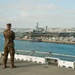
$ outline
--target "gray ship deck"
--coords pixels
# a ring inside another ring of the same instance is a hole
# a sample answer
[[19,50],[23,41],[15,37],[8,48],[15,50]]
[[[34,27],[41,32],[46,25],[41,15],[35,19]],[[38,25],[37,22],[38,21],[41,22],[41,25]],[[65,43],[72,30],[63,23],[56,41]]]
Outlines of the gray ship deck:
[[2,68],[3,64],[2,66],[2,58],[0,58],[0,75],[75,75],[75,70],[68,68],[69,69],[63,68],[62,68],[55,66],[47,65],[43,65],[31,62],[19,61],[20,60],[16,61],[15,59],[15,64],[17,67],[13,69],[10,69],[10,64],[8,60],[8,65],[7,63],[8,67],[9,68],[3,69]]

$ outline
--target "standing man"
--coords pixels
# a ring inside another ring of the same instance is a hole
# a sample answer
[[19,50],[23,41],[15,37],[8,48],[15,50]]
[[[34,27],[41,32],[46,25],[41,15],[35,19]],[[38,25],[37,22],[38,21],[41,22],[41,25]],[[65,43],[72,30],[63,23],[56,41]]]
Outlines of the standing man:
[[4,32],[5,43],[4,48],[4,55],[3,64],[3,68],[7,68],[7,66],[6,63],[7,65],[8,53],[10,53],[10,68],[15,68],[16,66],[14,64],[14,56],[15,52],[14,45],[15,34],[11,29],[11,23],[7,23],[9,24],[6,24],[6,30]]

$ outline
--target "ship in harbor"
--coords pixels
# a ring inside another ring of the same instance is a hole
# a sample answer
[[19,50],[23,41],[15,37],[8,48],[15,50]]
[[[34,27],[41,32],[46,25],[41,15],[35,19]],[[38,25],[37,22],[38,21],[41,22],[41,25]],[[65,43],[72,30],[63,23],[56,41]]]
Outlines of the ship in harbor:
[[33,32],[28,32],[26,35],[28,40],[29,38],[30,41],[37,42],[49,42],[62,43],[70,43],[74,44],[75,42],[75,32],[50,32],[48,28],[48,26],[47,26],[44,28],[39,27],[39,23],[37,23],[36,27],[37,28],[32,31]]
[[28,41],[35,42],[42,42],[42,39],[37,37],[35,34],[39,34],[43,32],[44,30],[44,29],[39,27],[39,25],[38,27],[39,23],[37,23],[35,31],[34,29],[33,31],[30,36],[31,36],[31,39]]

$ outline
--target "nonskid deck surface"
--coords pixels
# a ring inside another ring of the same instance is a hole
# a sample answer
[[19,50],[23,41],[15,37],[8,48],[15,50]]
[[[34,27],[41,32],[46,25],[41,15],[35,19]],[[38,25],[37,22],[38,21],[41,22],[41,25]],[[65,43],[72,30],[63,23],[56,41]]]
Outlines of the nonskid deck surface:
[[31,62],[23,61],[15,60],[15,64],[17,67],[13,69],[10,68],[10,64],[9,60],[7,66],[8,64],[8,68],[4,69],[2,69],[3,64],[2,66],[2,59],[4,58],[0,58],[0,75],[75,75],[75,70],[68,68],[70,69],[63,68],[65,67],[61,68],[56,66],[46,65],[39,64]]

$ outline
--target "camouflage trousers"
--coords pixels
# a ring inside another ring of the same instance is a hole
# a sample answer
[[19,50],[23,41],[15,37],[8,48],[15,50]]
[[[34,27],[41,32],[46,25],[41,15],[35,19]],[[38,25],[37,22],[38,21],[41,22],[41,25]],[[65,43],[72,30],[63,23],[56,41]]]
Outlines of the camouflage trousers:
[[4,65],[6,65],[8,57],[9,52],[10,54],[10,63],[12,67],[14,64],[14,57],[15,51],[14,46],[10,47],[11,46],[5,46],[4,49],[4,57],[3,61]]

